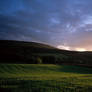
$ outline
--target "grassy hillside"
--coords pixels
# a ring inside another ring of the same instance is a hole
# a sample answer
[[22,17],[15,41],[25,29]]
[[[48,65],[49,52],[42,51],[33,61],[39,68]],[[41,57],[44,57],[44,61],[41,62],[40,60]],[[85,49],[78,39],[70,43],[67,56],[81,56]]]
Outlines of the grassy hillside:
[[[50,74],[48,75],[52,76],[56,74],[60,76],[61,77],[68,77],[71,76],[69,77],[73,76],[71,74],[78,76],[77,75],[79,76],[81,74],[91,74],[92,73],[92,69],[90,68],[79,67],[81,66],[77,67],[79,66],[69,66],[61,65],[63,66],[59,65],[55,65],[49,64],[50,65],[46,64],[47,65],[41,64],[37,64],[39,65],[31,64],[33,65],[29,64],[1,64],[0,67],[0,77],[4,77],[3,78],[5,77],[10,77],[11,79],[12,76],[17,77],[22,77],[20,76],[25,77],[30,77],[36,75],[34,74],[38,75],[41,74],[45,76],[49,76],[46,74]],[[70,74],[67,76],[65,75]],[[64,74],[64,75],[61,74],[65,73]],[[7,75],[8,73],[8,76]]]
[[[3,92],[91,92],[92,90],[92,68],[86,68],[88,67],[92,67],[92,52],[80,52],[72,51],[60,50],[55,48],[51,46],[38,43],[31,42],[13,41],[0,40],[0,91]],[[76,65],[82,65],[80,66],[74,66]]]
[[[2,90],[6,92],[38,92],[91,92],[92,90],[92,70],[91,68],[87,68],[76,66],[64,66],[48,64],[16,64],[0,64],[0,86],[1,90]],[[5,91],[6,89],[8,91]]]
[[[58,55],[62,53],[70,53],[70,52],[62,50],[62,51],[51,46],[39,43],[31,42],[15,41],[4,40],[0,40],[0,62],[3,63],[1,62],[5,63],[3,62],[8,63],[35,63],[35,61],[37,61],[32,59],[35,58],[40,57],[45,60],[42,61],[46,60],[45,64],[46,63],[47,63],[49,62],[50,64],[50,61],[53,61],[50,59],[51,60],[47,60],[45,59],[50,57],[53,58]],[[55,63],[53,62],[51,62],[51,63]],[[34,62],[31,62],[32,61]]]
[[41,61],[41,63],[46,64],[77,64],[91,67],[92,65],[92,52],[83,52],[69,51],[57,49],[51,46],[39,43],[31,42],[15,41],[4,40],[0,40],[0,63],[24,63],[29,64],[27,63],[34,64],[39,63],[38,57]]

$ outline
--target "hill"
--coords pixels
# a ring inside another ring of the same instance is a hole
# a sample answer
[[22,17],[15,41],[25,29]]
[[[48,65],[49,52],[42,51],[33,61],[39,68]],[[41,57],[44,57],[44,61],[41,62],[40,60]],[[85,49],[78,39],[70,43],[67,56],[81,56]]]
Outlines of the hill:
[[92,65],[92,52],[80,52],[72,51],[62,50],[55,48],[55,47],[40,43],[32,42],[16,41],[4,40],[0,40],[0,63],[43,63],[58,64],[78,64],[90,66]]
[[38,64],[40,65],[32,64],[0,64],[0,88],[1,92],[91,92],[92,90],[92,68],[88,68],[76,66],[68,66],[62,65],[44,64]]
[[41,48],[54,49],[56,48],[53,47],[45,44],[34,42],[29,42],[21,41],[7,40],[0,40],[0,46],[7,46],[20,47],[30,47]]

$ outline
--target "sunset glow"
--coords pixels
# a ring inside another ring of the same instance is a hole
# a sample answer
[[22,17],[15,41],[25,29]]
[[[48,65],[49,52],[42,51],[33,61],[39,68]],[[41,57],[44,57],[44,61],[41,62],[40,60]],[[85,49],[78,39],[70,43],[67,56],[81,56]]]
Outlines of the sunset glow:
[[85,48],[77,48],[74,50],[82,52],[87,51]]
[[61,49],[74,51],[79,51],[81,52],[88,51],[84,48],[74,48],[67,46],[60,45],[56,47],[60,49]]

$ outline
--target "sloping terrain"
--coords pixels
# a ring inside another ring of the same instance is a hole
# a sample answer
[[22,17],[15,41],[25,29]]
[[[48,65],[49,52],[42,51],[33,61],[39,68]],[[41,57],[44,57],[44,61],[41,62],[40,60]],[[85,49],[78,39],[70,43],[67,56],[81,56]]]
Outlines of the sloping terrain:
[[77,66],[68,66],[62,65],[44,64],[12,64],[0,64],[0,86],[1,92],[91,92],[92,90],[92,68],[88,68]]
[[32,56],[39,56],[40,54],[40,56],[44,55],[45,56],[49,56],[49,54],[51,58],[51,55],[54,56],[57,54],[66,53],[70,53],[70,52],[63,50],[62,51],[58,49],[57,49],[54,47],[47,45],[39,43],[31,42],[16,41],[2,40],[0,40],[0,62],[2,63],[3,60],[5,63],[13,62],[12,63],[14,62],[15,64],[17,62],[22,63],[26,61],[26,63],[30,60]]
[[91,66],[92,64],[92,52],[81,52],[71,51],[61,50],[51,46],[40,43],[32,42],[15,41],[4,40],[0,40],[0,63],[36,63],[38,62],[37,58],[40,58],[43,64],[44,63],[50,64],[48,63],[55,64],[63,64],[61,63],[65,64],[63,63],[72,64],[78,64],[82,65]]

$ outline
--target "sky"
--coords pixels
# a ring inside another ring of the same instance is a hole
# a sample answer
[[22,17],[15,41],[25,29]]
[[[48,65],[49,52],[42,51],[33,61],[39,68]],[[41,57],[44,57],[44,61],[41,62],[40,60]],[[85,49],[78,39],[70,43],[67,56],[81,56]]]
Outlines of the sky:
[[83,51],[92,51],[92,0],[0,0],[0,40],[11,40],[30,41],[39,42],[48,44],[56,47],[62,49],[70,50]]

